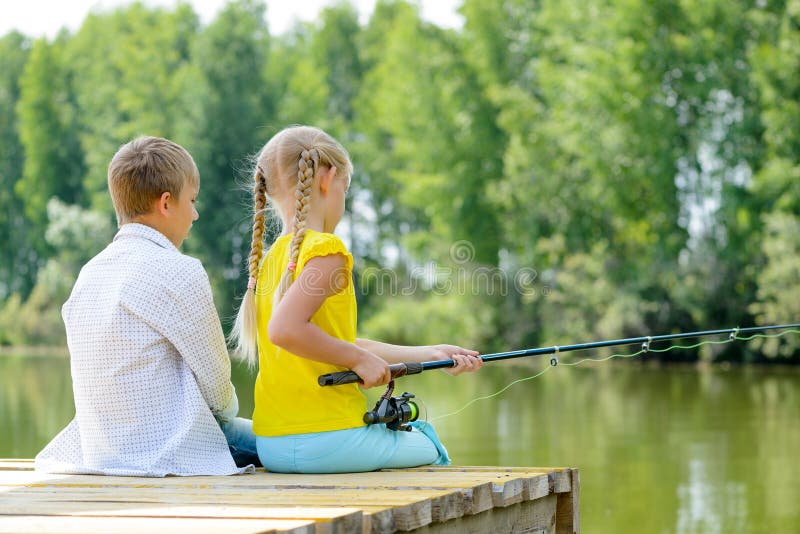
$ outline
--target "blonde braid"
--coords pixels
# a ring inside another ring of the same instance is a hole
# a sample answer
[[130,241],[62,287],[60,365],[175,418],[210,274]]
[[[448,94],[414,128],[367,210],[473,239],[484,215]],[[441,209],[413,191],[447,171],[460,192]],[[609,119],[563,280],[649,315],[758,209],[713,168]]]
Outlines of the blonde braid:
[[295,193],[295,213],[293,223],[293,236],[290,245],[289,259],[286,270],[281,277],[279,285],[275,295],[275,305],[284,296],[293,280],[293,274],[296,268],[300,250],[306,231],[306,221],[310,206],[313,181],[320,159],[319,152],[315,147],[308,150],[303,150],[298,161],[297,186]]
[[253,194],[254,202],[254,210],[251,249],[248,261],[248,272],[249,278],[247,287],[228,341],[235,344],[235,352],[253,368],[257,362],[258,357],[257,338],[257,329],[255,305],[255,288],[259,267],[263,254],[263,238],[265,230],[265,216],[267,200],[267,184],[265,175],[259,166],[257,167]]
[[267,186],[266,179],[263,173],[259,167],[255,177],[253,231],[250,255],[248,261],[248,269],[249,277],[254,281],[248,283],[248,286],[252,285],[258,274],[259,265],[263,255],[263,238],[265,230],[265,226],[267,198]]

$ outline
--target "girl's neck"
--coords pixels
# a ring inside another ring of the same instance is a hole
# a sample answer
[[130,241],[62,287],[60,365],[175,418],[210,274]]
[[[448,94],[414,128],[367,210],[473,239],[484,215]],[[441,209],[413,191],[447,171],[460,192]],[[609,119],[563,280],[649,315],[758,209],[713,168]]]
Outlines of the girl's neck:
[[[324,222],[321,217],[314,217],[314,213],[308,213],[306,221],[306,228],[312,230],[322,233],[332,233],[334,229],[326,229]],[[294,219],[293,214],[290,218],[282,217],[283,227],[283,231],[281,235],[289,235],[293,233],[294,229],[294,225],[293,223]]]

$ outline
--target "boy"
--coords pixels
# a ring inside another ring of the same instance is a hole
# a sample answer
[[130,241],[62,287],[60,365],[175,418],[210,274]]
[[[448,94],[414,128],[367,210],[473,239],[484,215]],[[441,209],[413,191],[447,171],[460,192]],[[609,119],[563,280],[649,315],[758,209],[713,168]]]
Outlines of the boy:
[[188,151],[171,141],[155,137],[140,137],[121,147],[109,165],[108,184],[120,228],[112,243],[84,266],[62,311],[70,354],[76,418],[36,456],[36,469],[51,472],[119,475],[124,476],[221,475],[251,472],[257,456],[250,420],[236,418],[239,404],[230,377],[230,362],[206,273],[198,260],[184,255],[178,250],[198,215],[194,205],[199,189],[199,173]]

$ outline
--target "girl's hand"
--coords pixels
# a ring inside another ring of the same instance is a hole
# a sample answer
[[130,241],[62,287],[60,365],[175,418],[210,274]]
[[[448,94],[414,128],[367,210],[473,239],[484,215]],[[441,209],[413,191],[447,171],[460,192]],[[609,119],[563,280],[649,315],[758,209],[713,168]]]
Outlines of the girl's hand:
[[364,349],[358,362],[351,370],[355,372],[362,380],[364,388],[370,388],[387,384],[391,379],[391,372],[389,366],[383,359]]
[[444,371],[454,376],[464,372],[475,372],[483,366],[483,362],[476,351],[452,345],[444,345],[434,345],[429,347],[430,352],[429,356],[430,360],[444,360],[451,359],[455,362],[455,366],[451,368],[445,368]]

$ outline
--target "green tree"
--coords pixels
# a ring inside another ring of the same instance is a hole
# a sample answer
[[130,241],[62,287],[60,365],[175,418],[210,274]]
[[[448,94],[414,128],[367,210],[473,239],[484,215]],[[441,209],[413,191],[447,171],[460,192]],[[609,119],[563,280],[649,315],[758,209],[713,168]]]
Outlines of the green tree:
[[[358,130],[366,134],[367,142],[358,148],[368,179],[368,184],[383,215],[388,210],[399,209],[398,226],[409,228],[402,243],[420,257],[446,258],[454,242],[467,239],[474,245],[474,260],[482,264],[497,265],[498,243],[497,213],[487,201],[487,193],[502,173],[501,153],[498,149],[502,136],[492,120],[491,108],[482,95],[475,74],[464,60],[456,33],[422,22],[415,8],[406,2],[377,7],[371,22],[383,30],[383,41],[374,41],[377,30],[367,28],[365,38],[372,48],[365,51],[366,72],[359,99]],[[388,21],[382,16],[386,11],[394,15]]]
[[[433,261],[456,282],[459,277],[470,277],[473,269],[498,266],[502,236],[497,213],[489,194],[502,176],[504,136],[495,122],[495,109],[485,95],[474,65],[465,60],[464,44],[456,31],[444,30],[422,21],[416,8],[407,2],[379,2],[361,37],[364,76],[356,106],[356,128],[359,141],[354,144],[355,160],[362,165],[361,183],[373,212],[373,229],[377,228],[374,258],[382,264],[381,251],[398,251],[392,265],[405,284],[424,285],[425,277],[418,270],[419,264]],[[376,299],[376,316],[366,315],[365,327],[393,339],[415,329],[395,320],[411,307],[429,310],[425,317],[444,317],[455,307],[470,310],[485,308],[480,317],[491,319],[478,330],[455,318],[446,333],[439,329],[440,340],[469,339],[485,348],[497,332],[495,311],[502,297],[485,291],[473,292],[471,286],[445,296],[421,287],[414,297],[385,298],[367,287],[362,302]],[[385,332],[385,326],[394,324],[398,330],[393,334]]]
[[[293,121],[290,114],[284,123],[307,122],[318,125],[328,131],[350,149],[360,137],[354,123],[356,99],[363,80],[364,70],[359,50],[362,29],[358,21],[358,13],[349,1],[322,9],[318,21],[309,32],[307,49],[297,64],[298,70],[291,69],[290,87],[282,96],[280,109],[306,116],[307,120]],[[374,209],[369,203],[369,192],[364,187],[364,175],[360,161],[355,157],[355,166],[347,201],[346,225],[350,239],[350,250],[357,256],[367,256],[373,248],[360,237],[372,234],[370,217],[362,212],[364,206]],[[323,79],[322,83],[307,83],[315,79]]]
[[31,225],[31,245],[40,255],[47,254],[48,248],[43,238],[47,222],[46,203],[54,196],[70,203],[80,202],[83,196],[81,182],[84,165],[77,134],[76,111],[69,74],[64,64],[63,49],[68,36],[62,35],[52,44],[43,39],[36,40],[33,44],[20,81],[20,95],[17,107],[19,136],[25,152],[25,157],[22,176],[15,184],[15,192],[24,204],[25,214]]
[[244,287],[243,274],[250,243],[249,237],[252,224],[250,178],[250,159],[274,132],[274,100],[264,76],[269,50],[269,36],[264,18],[265,9],[262,1],[241,0],[228,3],[194,43],[191,56],[194,75],[201,85],[201,90],[187,94],[192,98],[184,105],[197,107],[198,121],[185,135],[187,146],[194,155],[201,173],[201,192],[198,204],[200,218],[193,228],[189,249],[201,257],[215,284],[217,304],[224,319],[234,316],[235,297]]
[[79,206],[66,204],[54,197],[47,203],[46,212],[49,223],[44,236],[52,250],[56,251],[37,272],[36,284],[25,300],[16,292],[0,308],[0,344],[62,346],[66,342],[60,307],[68,297],[72,286],[83,264],[105,247],[113,234],[109,218],[105,214],[84,209]]
[[[800,123],[800,2],[789,0],[773,11],[754,11],[749,14],[765,31],[766,38],[751,50],[752,78],[760,94],[760,118],[764,128],[762,142],[764,153],[764,163],[753,176],[752,191],[762,215],[750,224],[761,223],[765,225],[761,246],[764,259],[754,277],[757,290],[750,308],[759,324],[795,322],[800,313],[796,296],[800,287],[800,201],[800,134],[795,125]],[[797,357],[800,342],[795,338],[767,341],[761,348],[768,357]],[[748,221],[756,218],[755,214],[746,213]]]
[[19,82],[30,51],[30,40],[18,32],[12,32],[0,38],[0,230],[3,236],[0,242],[0,301],[15,291],[26,296],[34,284],[36,267],[36,254],[30,247],[31,230],[23,212],[23,204],[14,192],[17,181],[22,177],[24,162],[24,150],[18,133],[19,123],[16,109],[20,94]]
[[[498,206],[511,215],[504,219],[508,250],[522,263],[538,268],[543,283],[552,284],[552,297],[523,304],[520,315],[549,339],[561,339],[573,332],[575,321],[563,321],[565,311],[588,319],[581,324],[596,336],[689,327],[708,320],[741,323],[747,320],[748,272],[742,268],[743,241],[751,230],[730,225],[728,210],[741,191],[742,174],[758,160],[758,123],[752,109],[755,94],[748,78],[747,52],[753,35],[757,35],[744,2],[539,2],[532,6],[510,0],[490,8],[482,2],[467,0],[465,32],[492,101],[499,107],[498,121],[508,137],[503,184],[493,192]],[[736,290],[722,285],[736,279]]]
[[146,7],[139,2],[113,11],[90,14],[76,34],[67,44],[64,61],[71,71],[81,121],[76,130],[80,135],[81,147],[86,163],[83,184],[91,206],[95,209],[111,214],[112,208],[106,185],[108,162],[120,146],[138,135],[153,135],[176,139],[177,128],[189,113],[184,96],[189,69],[190,49],[199,29],[199,19],[188,4],[180,4],[173,10]]

